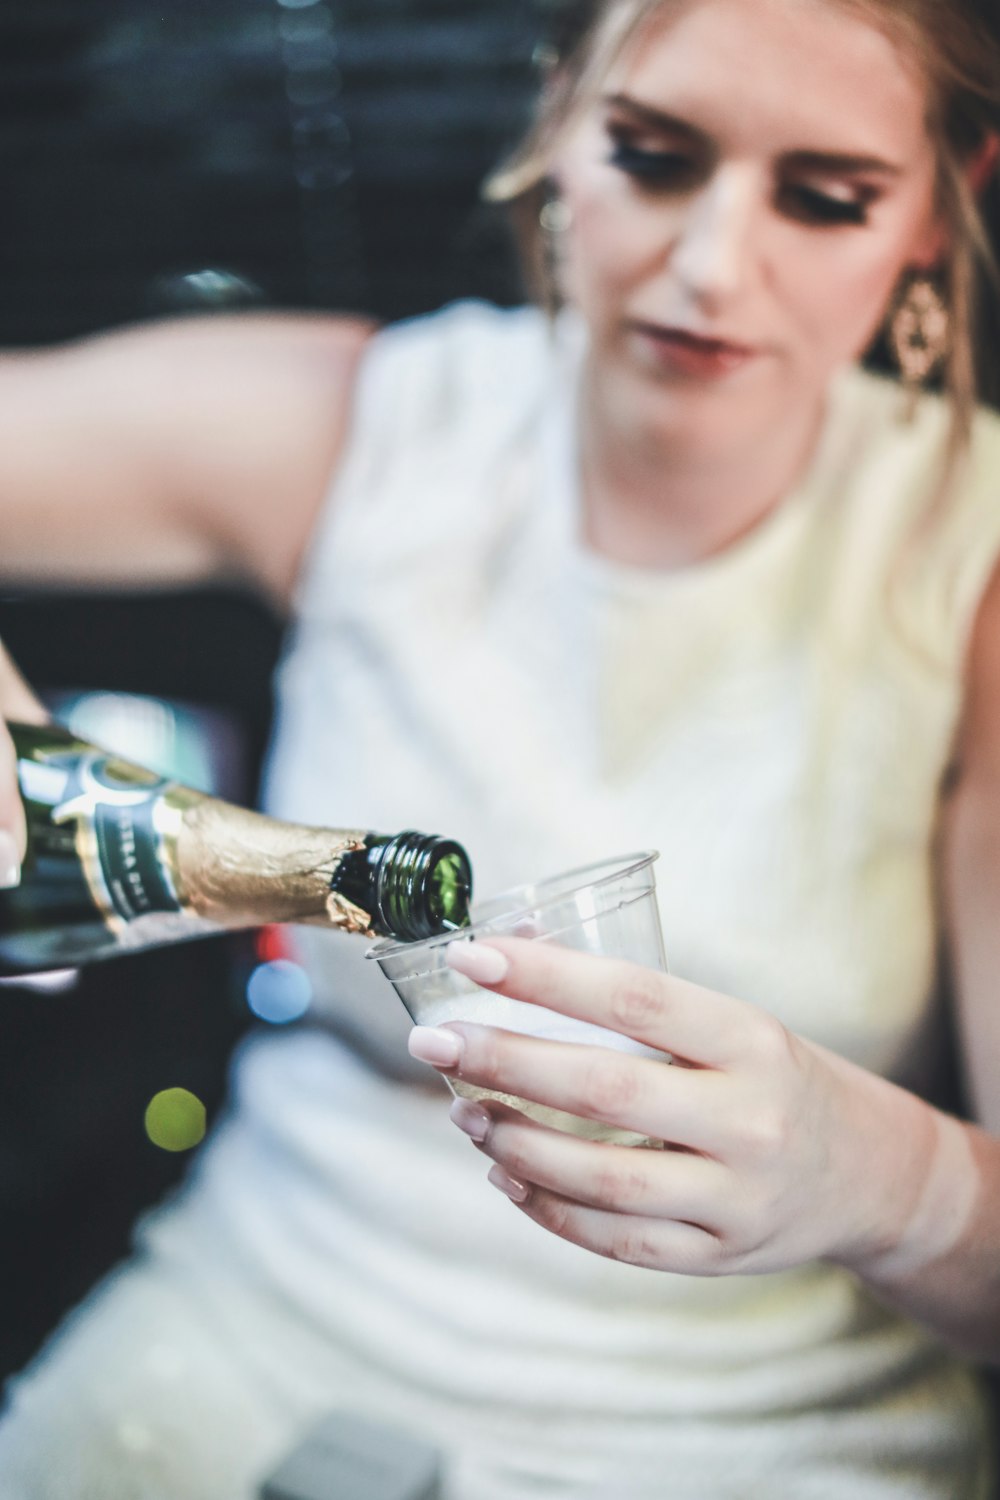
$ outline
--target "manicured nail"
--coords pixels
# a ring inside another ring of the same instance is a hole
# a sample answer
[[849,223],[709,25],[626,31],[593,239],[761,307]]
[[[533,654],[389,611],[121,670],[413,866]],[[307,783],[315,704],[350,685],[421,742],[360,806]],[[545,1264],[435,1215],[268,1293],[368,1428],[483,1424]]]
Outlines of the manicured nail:
[[508,959],[498,950],[475,941],[461,940],[447,945],[446,960],[449,966],[459,973],[479,984],[489,985],[499,983],[507,976],[510,966]]
[[511,1177],[499,1165],[494,1165],[488,1174],[488,1181],[515,1203],[523,1203],[528,1197],[528,1188],[522,1183]]
[[16,842],[11,834],[5,830],[0,830],[0,889],[11,889],[17,887],[20,883],[21,874]]
[[410,1054],[416,1059],[438,1067],[447,1068],[455,1067],[461,1057],[463,1046],[461,1039],[457,1034],[438,1028],[415,1027],[409,1034],[408,1047]]
[[486,1139],[491,1123],[490,1117],[484,1109],[470,1100],[462,1098],[455,1100],[450,1109],[450,1119],[473,1140],[481,1143]]

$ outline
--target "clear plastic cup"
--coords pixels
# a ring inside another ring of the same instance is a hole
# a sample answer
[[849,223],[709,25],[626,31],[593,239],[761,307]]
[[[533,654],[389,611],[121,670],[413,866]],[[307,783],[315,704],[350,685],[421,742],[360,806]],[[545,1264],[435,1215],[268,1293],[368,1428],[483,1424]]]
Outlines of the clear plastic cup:
[[[431,1027],[458,1020],[486,1024],[550,1040],[600,1046],[669,1062],[669,1056],[615,1032],[483,989],[448,966],[445,958],[450,943],[507,935],[556,944],[579,951],[630,960],[651,969],[667,972],[653,868],[658,852],[646,851],[607,860],[534,883],[519,886],[472,906],[472,926],[418,943],[379,942],[368,953],[391,982],[414,1024]],[[448,1080],[453,1092],[465,1098],[501,1100],[543,1124],[590,1139],[630,1145],[660,1146],[644,1136],[511,1096]]]

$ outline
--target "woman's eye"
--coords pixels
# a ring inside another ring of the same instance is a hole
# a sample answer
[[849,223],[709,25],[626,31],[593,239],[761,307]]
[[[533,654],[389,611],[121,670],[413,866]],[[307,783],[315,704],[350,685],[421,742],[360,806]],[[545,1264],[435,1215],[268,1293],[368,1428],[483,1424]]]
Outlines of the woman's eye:
[[651,150],[634,145],[626,140],[613,140],[609,159],[611,164],[629,176],[643,183],[658,186],[682,186],[694,180],[697,172],[697,166],[690,156],[680,153],[658,150]]
[[782,189],[780,196],[785,211],[805,222],[820,225],[864,225],[868,219],[868,202],[862,199],[836,197],[804,184],[791,184]]

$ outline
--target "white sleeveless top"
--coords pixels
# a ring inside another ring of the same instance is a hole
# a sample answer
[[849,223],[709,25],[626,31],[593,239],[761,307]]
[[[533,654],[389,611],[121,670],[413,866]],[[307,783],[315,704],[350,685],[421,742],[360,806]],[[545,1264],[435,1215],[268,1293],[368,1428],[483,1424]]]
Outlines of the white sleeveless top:
[[[939,934],[931,856],[939,792],[956,729],[964,652],[977,605],[1000,548],[1000,421],[981,414],[957,492],[943,509],[931,505],[949,413],[931,399],[904,425],[897,387],[851,368],[836,380],[812,469],[779,510],[723,555],[676,571],[642,571],[592,556],[578,538],[574,423],[583,338],[574,324],[550,330],[541,314],[464,304],[377,336],[364,359],[350,448],[313,544],[281,685],[279,730],[269,772],[269,808],[288,818],[389,830],[415,826],[459,838],[471,852],[480,894],[633,848],[659,847],[658,886],[668,957],[676,974],[764,1005],[794,1030],[909,1086],[932,1087],[938,1046],[935,970]],[[323,1276],[338,1289],[310,1303],[309,1316],[356,1359],[397,1411],[453,1437],[459,1423],[469,1479],[460,1496],[703,1496],[889,1496],[882,1473],[905,1477],[906,1496],[978,1497],[975,1403],[967,1376],[919,1330],[877,1307],[847,1273],[821,1264],[776,1276],[702,1281],[611,1264],[543,1233],[484,1184],[486,1164],[447,1121],[447,1094],[405,1055],[406,1017],[355,939],[303,932],[326,1030],[265,1039],[247,1050],[240,1069],[245,1119],[275,1149],[269,1210],[240,1209],[290,1293]]]

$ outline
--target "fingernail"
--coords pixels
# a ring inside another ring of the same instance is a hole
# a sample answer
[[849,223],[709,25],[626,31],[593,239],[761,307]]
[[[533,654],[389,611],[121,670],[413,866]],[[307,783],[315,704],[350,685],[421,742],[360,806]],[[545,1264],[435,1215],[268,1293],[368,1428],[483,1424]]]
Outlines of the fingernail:
[[11,889],[16,887],[20,884],[21,872],[16,842],[11,834],[5,830],[0,830],[0,889]]
[[515,1203],[523,1203],[528,1197],[528,1188],[522,1183],[511,1177],[499,1165],[494,1165],[488,1174],[488,1181]]
[[418,1060],[440,1067],[448,1068],[456,1065],[461,1057],[463,1044],[459,1036],[452,1032],[437,1028],[416,1027],[409,1033],[408,1046],[410,1054]]
[[450,1119],[473,1140],[480,1143],[486,1139],[491,1122],[490,1116],[484,1109],[467,1099],[456,1099],[450,1110]]
[[463,940],[449,943],[446,954],[446,963],[457,972],[479,984],[496,984],[505,978],[511,968],[508,959],[498,950],[475,941]]

